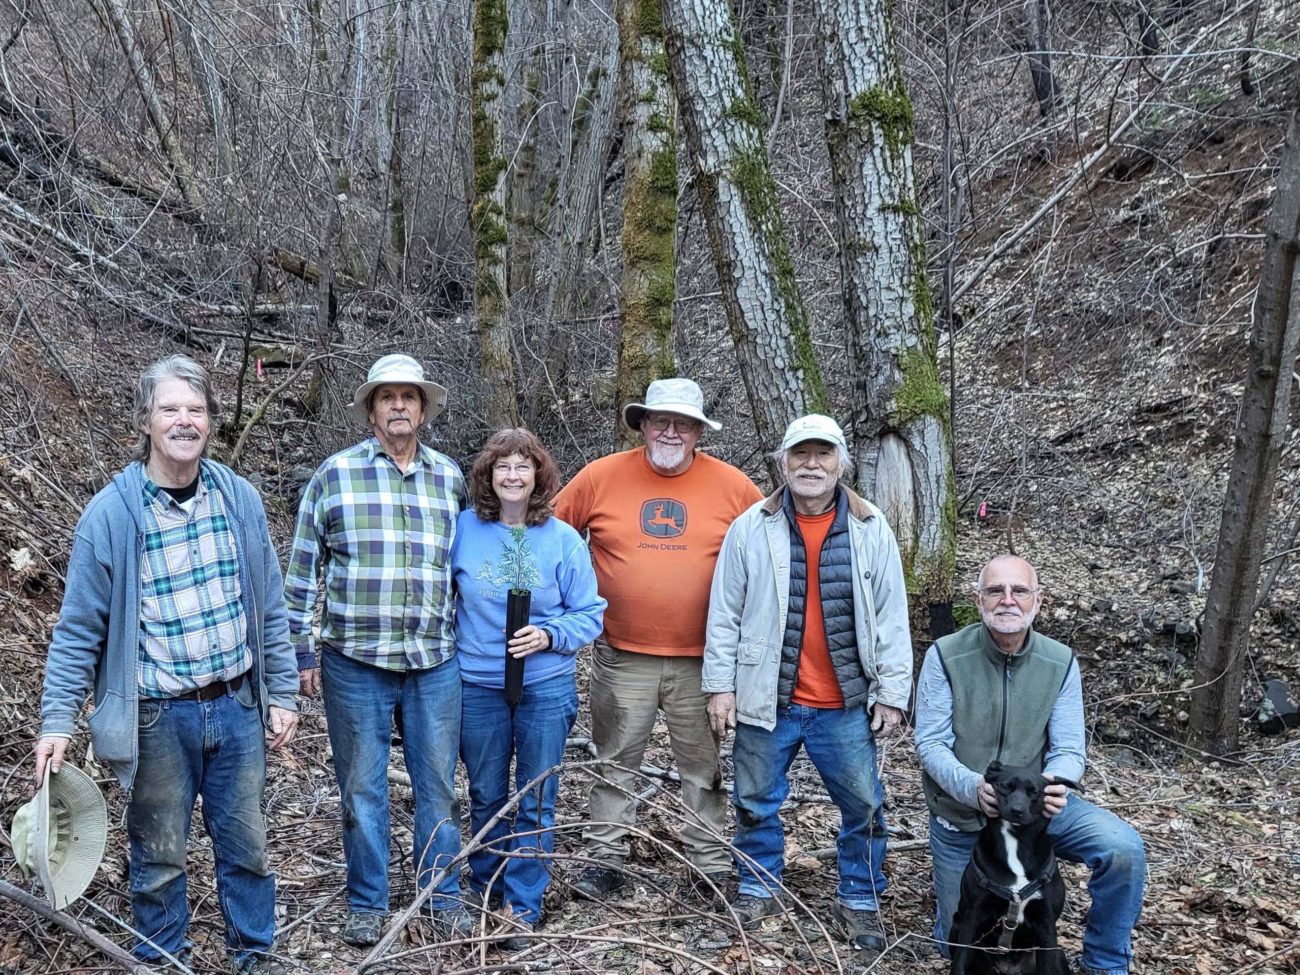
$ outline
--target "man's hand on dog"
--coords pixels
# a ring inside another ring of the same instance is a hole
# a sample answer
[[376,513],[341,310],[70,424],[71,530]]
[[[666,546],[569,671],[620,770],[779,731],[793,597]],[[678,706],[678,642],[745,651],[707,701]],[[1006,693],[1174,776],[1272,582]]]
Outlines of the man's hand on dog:
[[892,736],[899,732],[902,725],[903,717],[903,710],[879,703],[876,703],[873,707],[870,727],[873,734],[877,736]]
[[[1050,819],[1064,810],[1068,799],[1069,787],[1063,783],[1055,782],[1053,776],[1043,772],[1043,776],[1049,783],[1044,790],[1044,816]],[[998,799],[994,786],[986,780],[981,782],[978,788],[977,798],[980,811],[988,818],[998,818]]]
[[1068,799],[1069,789],[1066,785],[1055,781],[1055,777],[1047,773],[1043,773],[1043,777],[1049,782],[1044,791],[1044,814],[1048,819],[1052,818],[1064,810]]

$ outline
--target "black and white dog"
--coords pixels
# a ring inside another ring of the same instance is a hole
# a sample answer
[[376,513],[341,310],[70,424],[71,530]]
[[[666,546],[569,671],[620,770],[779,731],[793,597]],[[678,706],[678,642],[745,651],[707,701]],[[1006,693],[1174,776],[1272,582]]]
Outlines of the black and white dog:
[[1066,975],[1069,966],[1057,944],[1056,923],[1064,905],[1064,885],[1047,832],[1048,819],[1044,814],[1044,791],[1048,781],[1033,769],[1007,766],[995,761],[988,768],[984,777],[996,790],[999,818],[989,820],[980,832],[970,861],[962,877],[959,906],[951,929],[951,975]]

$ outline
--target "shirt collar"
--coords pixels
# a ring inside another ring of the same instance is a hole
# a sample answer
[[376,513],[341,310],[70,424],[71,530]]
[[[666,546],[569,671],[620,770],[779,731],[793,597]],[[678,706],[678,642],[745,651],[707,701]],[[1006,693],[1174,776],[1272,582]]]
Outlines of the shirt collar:
[[[379,456],[383,456],[391,461],[391,458],[384,449],[378,437],[372,435],[366,442],[367,454],[368,461],[373,464]],[[422,442],[418,442],[416,452],[413,458],[412,465],[405,474],[421,466],[429,466],[430,462],[429,454],[432,449]]]
[[[147,503],[159,506],[164,509],[170,506],[179,507],[179,504],[172,495],[158,485],[145,473],[143,477],[143,493]],[[212,489],[211,476],[205,465],[201,461],[197,487],[194,497],[195,502],[201,499]]]

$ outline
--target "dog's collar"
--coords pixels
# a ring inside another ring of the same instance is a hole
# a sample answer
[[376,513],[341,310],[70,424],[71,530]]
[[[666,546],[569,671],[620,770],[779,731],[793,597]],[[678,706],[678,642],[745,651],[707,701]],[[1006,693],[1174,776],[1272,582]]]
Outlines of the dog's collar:
[[971,861],[981,888],[1007,901],[1008,907],[1001,923],[1002,929],[996,951],[1005,952],[1011,948],[1014,934],[1020,923],[1022,905],[1040,892],[1057,874],[1057,859],[1053,856],[1048,858],[1047,865],[1042,875],[1017,891],[1007,886],[996,883],[990,879],[977,862]]

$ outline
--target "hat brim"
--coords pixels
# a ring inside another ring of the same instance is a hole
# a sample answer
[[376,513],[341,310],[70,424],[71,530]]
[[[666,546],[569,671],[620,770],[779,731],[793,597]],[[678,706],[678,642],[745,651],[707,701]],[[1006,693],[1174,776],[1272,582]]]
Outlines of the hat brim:
[[355,418],[366,425],[370,422],[369,417],[368,400],[373,391],[383,385],[413,385],[418,387],[424,392],[426,401],[425,421],[431,420],[442,412],[445,407],[449,390],[439,384],[428,381],[398,380],[382,380],[362,384],[357,390],[351,405],[351,410]]
[[639,431],[641,422],[648,412],[670,413],[684,416],[699,421],[714,431],[720,431],[722,424],[705,416],[701,410],[691,404],[681,403],[658,403],[651,407],[641,403],[633,403],[625,406],[623,413],[623,421],[630,429]]
[[[72,903],[87,889],[102,860],[107,840],[107,808],[102,794],[93,779],[77,767],[65,764],[57,774],[48,769],[37,797],[36,825],[32,845],[37,872],[50,904],[59,911]],[[62,807],[71,822],[71,833],[66,839],[67,848],[56,865],[50,858],[57,852],[50,847],[55,806]]]
[[787,451],[801,444],[814,441],[826,443],[847,451],[847,442],[842,438],[837,438],[832,435],[824,433],[809,433],[789,440],[783,441],[780,450]]

